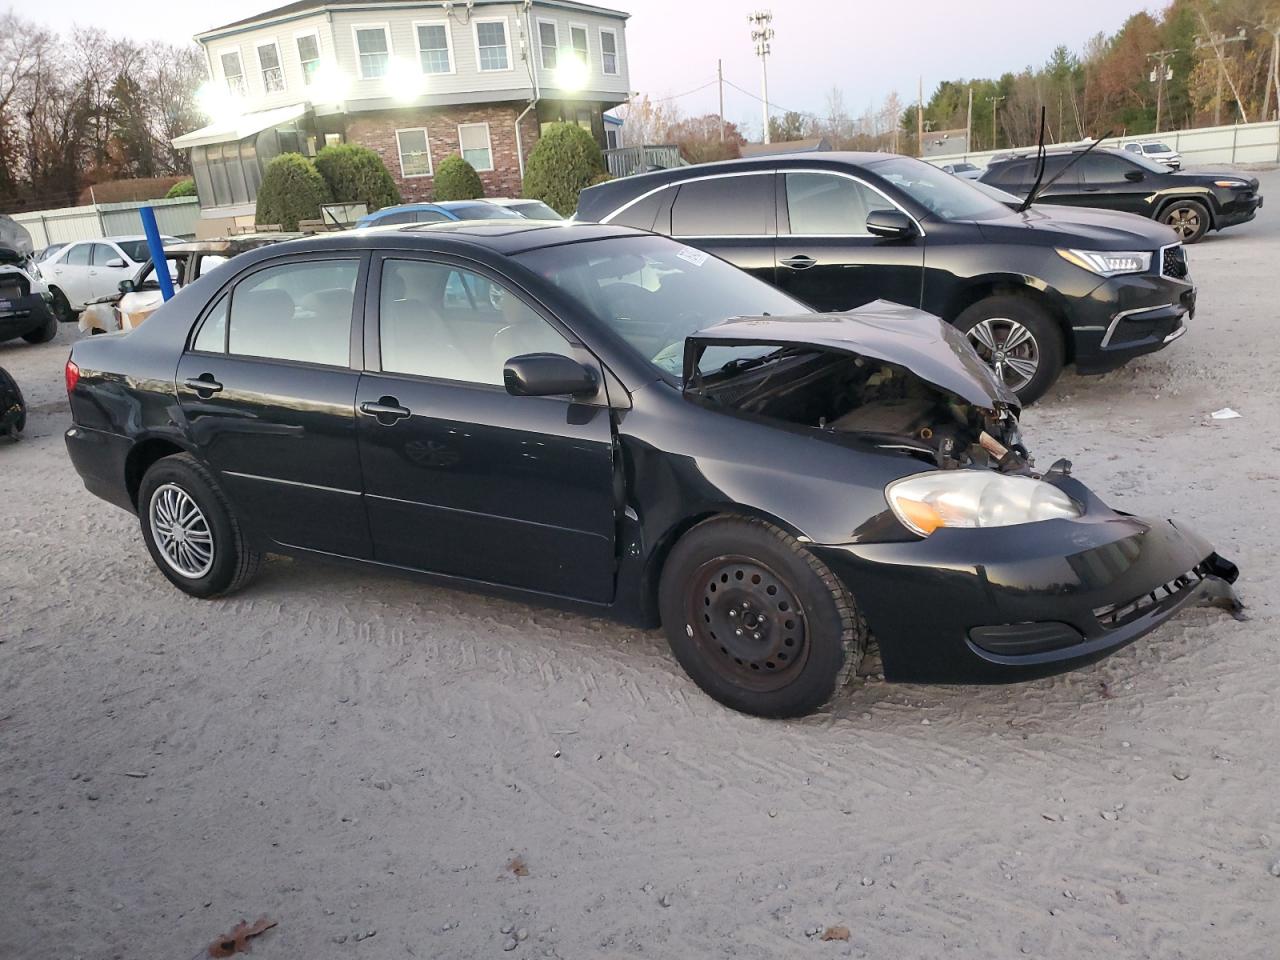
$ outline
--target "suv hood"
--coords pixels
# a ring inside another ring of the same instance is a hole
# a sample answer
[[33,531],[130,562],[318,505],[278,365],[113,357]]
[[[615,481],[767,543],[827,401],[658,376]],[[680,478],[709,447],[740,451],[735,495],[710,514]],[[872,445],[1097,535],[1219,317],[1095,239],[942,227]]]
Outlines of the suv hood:
[[686,337],[683,366],[685,391],[697,389],[699,362],[707,347],[734,345],[800,346],[874,359],[906,368],[922,380],[979,408],[1019,410],[1018,397],[996,379],[994,372],[981,360],[964,335],[936,316],[914,308],[879,300],[847,312],[790,316],[742,317],[730,319]]
[[1057,245],[1106,250],[1152,250],[1179,242],[1177,234],[1170,228],[1137,214],[1100,209],[1057,205],[1038,201],[1029,209],[1020,213],[1013,211],[1006,217],[990,220],[975,221],[986,240],[1016,242],[1026,229],[1038,231],[1046,244],[1050,241]]

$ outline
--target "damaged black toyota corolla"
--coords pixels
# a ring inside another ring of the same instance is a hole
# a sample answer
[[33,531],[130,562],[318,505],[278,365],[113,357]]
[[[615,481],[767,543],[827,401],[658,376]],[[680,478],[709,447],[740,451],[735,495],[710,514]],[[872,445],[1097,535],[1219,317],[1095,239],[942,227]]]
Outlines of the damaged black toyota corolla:
[[192,596],[212,597],[245,585],[265,551],[344,560],[581,608],[664,628],[676,657],[702,689],[732,708],[767,716],[799,715],[823,705],[857,666],[870,634],[878,639],[888,679],[973,683],[1024,679],[1085,665],[1150,631],[1199,594],[1229,592],[1237,571],[1198,536],[1170,521],[1140,519],[1109,509],[1060,462],[1039,473],[1018,434],[1017,403],[953,328],[912,308],[877,303],[849,313],[818,314],[720,260],[666,238],[608,226],[490,223],[409,227],[293,241],[248,254],[188,287],[137,331],[77,342],[66,371],[74,424],[66,433],[70,455],[90,491],[137,514],[151,555],[165,577]]

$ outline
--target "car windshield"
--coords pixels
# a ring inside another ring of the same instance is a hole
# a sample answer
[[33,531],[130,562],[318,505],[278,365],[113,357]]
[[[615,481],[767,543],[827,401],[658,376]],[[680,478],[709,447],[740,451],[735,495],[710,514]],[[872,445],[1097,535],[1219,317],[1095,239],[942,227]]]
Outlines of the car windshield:
[[541,201],[530,201],[512,205],[511,209],[529,219],[542,220],[560,220],[564,219],[559,213]]
[[969,172],[978,169],[974,164],[963,162],[952,165],[952,169],[956,172]]
[[116,241],[116,244],[132,262],[143,262],[148,258],[149,254],[148,246],[146,240],[123,240],[121,241]]
[[464,220],[495,219],[521,219],[520,214],[506,208],[492,204],[491,203],[475,203],[452,205],[447,208],[454,215]]
[[[702,251],[660,236],[628,236],[542,248],[518,255],[515,259],[556,285],[594,317],[665,374],[679,378],[682,374],[684,343],[687,336],[733,317],[766,315],[789,316],[814,312],[775,288]],[[739,347],[712,347],[704,353],[699,367],[707,374],[729,363],[774,352],[775,346],[746,345]]]
[[883,178],[940,218],[947,221],[989,219],[1007,215],[1008,209],[973,187],[972,181],[955,177],[930,164],[913,158],[893,157],[867,165],[869,171]]
[[1148,154],[1161,153],[1173,153],[1172,149],[1163,143],[1148,143],[1143,145],[1143,151]]

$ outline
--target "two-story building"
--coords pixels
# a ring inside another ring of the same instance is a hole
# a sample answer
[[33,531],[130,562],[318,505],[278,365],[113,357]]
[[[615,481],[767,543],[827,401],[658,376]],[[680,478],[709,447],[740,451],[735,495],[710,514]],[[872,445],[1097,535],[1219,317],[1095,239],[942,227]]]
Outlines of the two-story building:
[[571,0],[299,0],[201,33],[195,38],[206,52],[211,80],[205,98],[214,122],[172,142],[189,150],[203,216],[210,218],[251,218],[265,164],[284,151],[313,155],[326,144],[350,141],[378,151],[406,200],[431,200],[433,171],[446,156],[459,153],[477,169],[489,196],[520,196],[525,163],[545,124],[558,121],[577,122],[607,146],[604,111],[627,100],[629,86],[625,31],[628,14]]

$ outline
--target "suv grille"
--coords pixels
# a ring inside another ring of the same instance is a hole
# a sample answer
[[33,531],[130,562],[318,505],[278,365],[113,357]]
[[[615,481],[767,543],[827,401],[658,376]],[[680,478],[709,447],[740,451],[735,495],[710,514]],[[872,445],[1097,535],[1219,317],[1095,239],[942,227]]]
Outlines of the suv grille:
[[1187,260],[1183,248],[1180,244],[1162,248],[1161,275],[1175,279],[1186,279],[1188,272]]

